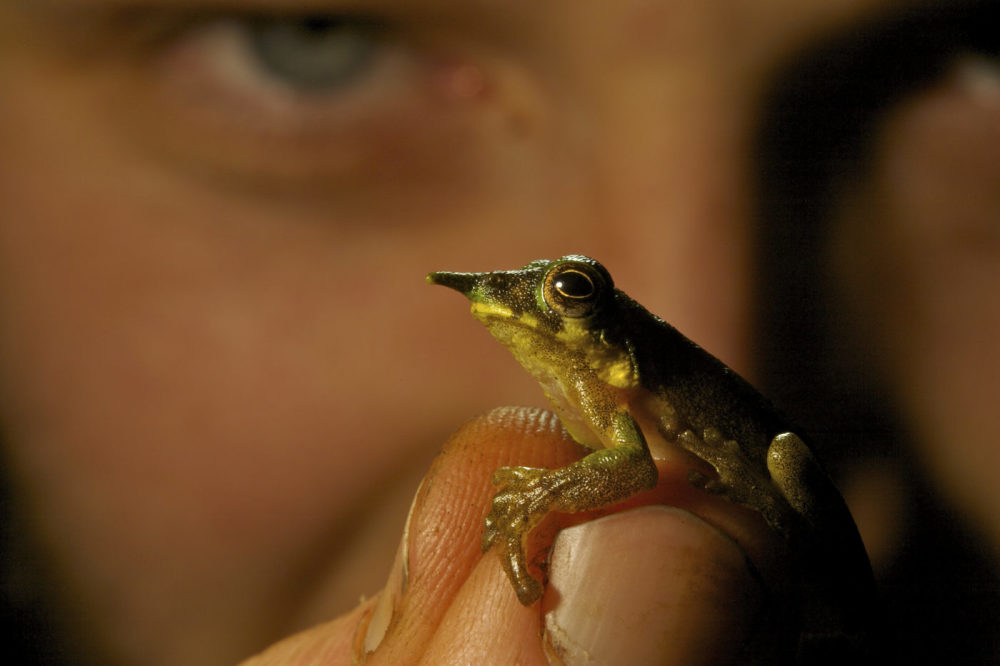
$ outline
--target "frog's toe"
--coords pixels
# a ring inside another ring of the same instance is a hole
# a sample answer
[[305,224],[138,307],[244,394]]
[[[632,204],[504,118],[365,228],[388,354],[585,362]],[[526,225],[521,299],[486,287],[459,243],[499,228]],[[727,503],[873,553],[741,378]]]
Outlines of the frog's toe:
[[714,494],[724,494],[727,490],[727,485],[716,479],[712,479],[700,471],[693,469],[689,469],[687,475],[688,481],[694,488]]
[[529,606],[541,598],[543,591],[543,586],[539,581],[529,575],[520,580],[516,586],[516,592],[519,602],[525,606]]
[[525,530],[526,518],[516,503],[511,502],[510,494],[506,489],[498,492],[494,497],[491,510],[484,520],[484,529],[482,543],[482,548],[484,552],[500,540],[508,541],[515,540],[519,541]]
[[523,512],[507,505],[503,501],[495,502],[491,511],[485,519],[481,545],[482,552],[486,552],[499,544],[498,554],[504,569],[516,593],[518,600],[524,605],[530,605],[541,597],[543,590],[542,584],[528,573],[523,542],[524,535],[530,522]]
[[481,551],[484,552],[488,551],[496,542],[499,535],[499,531],[496,526],[496,521],[491,513],[485,520],[485,524],[481,544]]
[[707,476],[698,470],[692,468],[687,471],[687,481],[694,487],[698,489],[704,489],[710,479]]
[[540,581],[536,579],[528,572],[526,558],[521,536],[514,536],[507,539],[504,543],[504,547],[501,553],[501,562],[520,602],[527,607],[539,599],[543,592],[543,587]]
[[550,470],[522,467],[509,467],[498,470],[494,480],[502,486],[494,496],[490,511],[484,521],[484,529],[481,545],[484,552],[499,544],[499,556],[521,603],[528,606],[542,596],[543,585],[527,572],[524,538],[550,510],[553,500],[553,488],[559,488],[558,478],[554,481]]
[[537,468],[517,466],[518,467],[510,467],[506,466],[497,469],[494,473],[492,480],[493,485],[500,486],[518,482],[525,482],[535,479],[544,474],[547,470]]
[[485,520],[485,530],[505,538],[519,538],[525,532],[528,525],[528,517],[516,506],[511,506],[503,497],[499,497],[494,500],[493,508]]

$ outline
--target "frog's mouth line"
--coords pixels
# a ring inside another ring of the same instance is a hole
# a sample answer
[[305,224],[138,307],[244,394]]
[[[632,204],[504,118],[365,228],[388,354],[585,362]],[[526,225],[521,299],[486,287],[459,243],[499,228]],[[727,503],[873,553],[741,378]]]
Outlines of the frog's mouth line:
[[473,316],[487,326],[492,322],[519,323],[525,326],[533,328],[537,326],[538,319],[532,315],[527,313],[517,314],[510,308],[501,304],[481,301],[472,301],[470,310]]
[[540,319],[532,313],[516,313],[506,306],[488,303],[473,302],[471,309],[472,315],[490,331],[497,339],[510,348],[517,355],[518,350],[514,345],[528,345],[531,349],[536,350],[543,344],[546,334],[541,325]]

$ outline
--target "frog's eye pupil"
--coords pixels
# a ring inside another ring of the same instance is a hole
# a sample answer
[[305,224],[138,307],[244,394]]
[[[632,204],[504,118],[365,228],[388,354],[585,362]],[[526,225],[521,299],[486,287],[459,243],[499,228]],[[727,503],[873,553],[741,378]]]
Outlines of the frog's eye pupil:
[[554,287],[562,296],[572,299],[582,299],[591,297],[594,294],[595,288],[594,284],[590,277],[576,270],[567,270],[561,274],[554,282]]

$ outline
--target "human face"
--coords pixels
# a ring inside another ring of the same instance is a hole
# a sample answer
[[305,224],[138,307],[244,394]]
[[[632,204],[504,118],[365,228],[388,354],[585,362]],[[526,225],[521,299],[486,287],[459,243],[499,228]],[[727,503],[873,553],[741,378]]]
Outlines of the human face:
[[[524,2],[196,0],[11,0],[0,5],[0,400],[9,469],[34,541],[68,616],[85,617],[92,649],[129,662],[157,653],[164,663],[219,663],[247,654],[271,638],[330,614],[376,586],[427,453],[462,419],[495,404],[528,400],[538,391],[448,296],[425,288],[427,270],[517,267],[532,259],[582,251],[601,260],[629,292],[732,365],[747,370],[748,144],[766,73],[803,40],[876,4],[874,0],[826,2],[661,0]],[[304,34],[274,30],[285,19],[305,13],[331,14],[344,20],[331,45],[344,69],[304,75],[296,54]]]

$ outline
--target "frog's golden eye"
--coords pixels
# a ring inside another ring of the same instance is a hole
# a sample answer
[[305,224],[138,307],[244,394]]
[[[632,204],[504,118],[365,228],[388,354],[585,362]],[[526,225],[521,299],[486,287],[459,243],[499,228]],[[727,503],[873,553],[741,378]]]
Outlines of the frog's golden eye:
[[601,290],[601,277],[585,265],[559,265],[548,273],[543,284],[542,295],[547,305],[559,315],[568,317],[579,318],[591,315],[596,308]]

